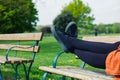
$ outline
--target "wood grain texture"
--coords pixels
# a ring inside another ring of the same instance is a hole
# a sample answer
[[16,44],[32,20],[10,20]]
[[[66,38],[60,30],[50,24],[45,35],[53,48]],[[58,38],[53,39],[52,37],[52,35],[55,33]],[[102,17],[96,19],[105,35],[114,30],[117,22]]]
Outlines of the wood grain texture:
[[42,35],[43,37],[42,33],[22,33],[20,34],[0,34],[0,40],[42,40]]
[[[30,41],[33,41],[33,44],[35,44],[35,42],[38,43],[35,41],[39,41],[42,40],[43,35],[40,31],[40,33],[28,33],[14,34],[0,34],[0,41],[9,41],[9,40],[12,41],[18,40],[19,41],[23,40],[28,41],[26,40]],[[27,45],[17,45],[11,44],[7,42],[7,43],[4,42],[4,44],[0,44],[0,50],[12,50],[21,51],[34,52],[35,55],[36,53],[36,51],[37,53],[40,49],[39,45],[35,46]],[[33,58],[29,59],[20,58],[14,57],[9,57],[8,55],[8,60],[6,60],[6,56],[0,56],[0,64],[10,64],[21,63],[25,62],[25,63],[29,62],[33,62],[34,61]]]
[[92,41],[97,42],[102,42],[109,43],[113,43],[119,41],[120,41],[120,36],[86,36],[85,38],[84,36],[82,40]]
[[106,75],[103,71],[103,73],[96,71],[87,70],[76,67],[68,66],[57,66],[57,68],[48,67],[44,66],[40,66],[39,69],[40,70],[41,70],[52,73],[61,75],[70,77],[82,80],[113,80],[113,77],[111,76]]
[[8,60],[9,61],[7,61],[5,56],[0,56],[0,64],[9,64],[20,63],[27,62],[25,63],[29,62],[33,62],[33,60],[31,59],[18,58],[14,57],[9,57]]
[[14,45],[4,44],[0,44],[0,49],[8,50],[9,48],[13,47],[15,47],[10,50],[24,51],[33,52],[38,52],[39,50],[39,46],[35,46],[33,47],[20,45]]

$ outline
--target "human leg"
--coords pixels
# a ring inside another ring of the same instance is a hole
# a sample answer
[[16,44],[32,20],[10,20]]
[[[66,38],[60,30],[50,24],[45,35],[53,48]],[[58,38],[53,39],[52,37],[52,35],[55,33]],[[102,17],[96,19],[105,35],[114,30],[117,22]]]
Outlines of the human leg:
[[[107,43],[93,42],[80,40],[79,41],[77,40],[74,41],[74,40],[71,41],[75,43],[73,43],[74,47],[75,47],[79,49],[84,50],[84,49],[90,51],[95,52],[108,53],[113,50],[117,48],[120,43],[120,42],[115,43],[111,44]],[[70,22],[67,26],[65,31],[67,34],[68,35],[71,37],[74,37],[72,38],[76,39],[75,36],[78,35],[77,32],[77,27],[76,23],[72,21],[73,22]],[[82,45],[79,45],[80,44]]]
[[120,43],[120,42],[113,43],[109,43],[97,42],[88,41],[76,39],[76,38],[71,37],[67,39],[69,40],[67,41],[71,41],[72,46],[76,49],[88,51],[97,53],[106,54],[118,48],[118,47]]
[[107,54],[96,53],[85,51],[80,50],[76,49],[74,51],[75,56],[76,55],[82,60],[86,63],[94,67],[99,68],[105,69],[105,62],[107,55]]
[[112,51],[116,49],[117,49],[117,48],[120,43],[120,42],[115,43],[111,44],[113,43],[108,43],[96,42],[86,41],[77,39],[73,37],[71,37],[68,35],[63,34],[63,33],[58,30],[56,29],[58,28],[53,27],[52,30],[52,32],[54,36],[60,44],[63,49],[67,52],[73,52],[74,49],[77,49],[87,51],[98,53],[107,54]]

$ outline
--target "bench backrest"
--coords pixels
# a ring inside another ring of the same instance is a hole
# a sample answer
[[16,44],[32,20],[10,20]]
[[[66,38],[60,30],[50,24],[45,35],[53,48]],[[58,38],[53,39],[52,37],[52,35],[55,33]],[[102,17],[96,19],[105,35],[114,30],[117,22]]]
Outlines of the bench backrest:
[[19,34],[0,34],[0,41],[10,41],[8,40],[13,41],[37,41],[35,43],[30,46],[23,45],[19,44],[15,45],[7,44],[3,43],[5,44],[0,44],[0,49],[6,49],[7,50],[11,48],[11,50],[27,51],[32,52],[38,52],[39,50],[39,45],[38,44],[41,39],[42,41],[42,33],[23,33]]
[[39,40],[37,41],[42,40],[42,33],[23,33],[19,34],[0,34],[0,40]]
[[85,38],[84,36],[82,40],[92,41],[96,42],[100,42],[113,43],[119,41],[120,41],[120,36],[86,36]]

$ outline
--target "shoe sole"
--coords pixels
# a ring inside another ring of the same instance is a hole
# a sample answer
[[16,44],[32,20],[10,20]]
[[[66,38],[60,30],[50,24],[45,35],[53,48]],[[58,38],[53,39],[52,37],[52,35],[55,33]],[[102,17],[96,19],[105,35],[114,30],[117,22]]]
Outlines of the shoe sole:
[[65,52],[69,52],[66,47],[62,41],[59,37],[56,31],[55,27],[51,27],[51,30],[53,35],[61,46],[62,48]]
[[[68,35],[74,28],[74,33],[69,36],[77,38],[78,34],[77,30],[77,26],[75,22],[71,21],[73,22],[70,22],[67,26],[65,30],[65,31]],[[74,27],[73,28],[73,26],[74,26]],[[72,30],[71,31],[71,29],[72,29]]]

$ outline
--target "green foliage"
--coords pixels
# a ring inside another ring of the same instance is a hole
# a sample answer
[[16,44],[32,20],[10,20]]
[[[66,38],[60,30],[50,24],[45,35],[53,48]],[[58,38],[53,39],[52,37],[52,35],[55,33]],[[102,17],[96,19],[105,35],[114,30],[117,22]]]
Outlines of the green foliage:
[[120,23],[114,23],[112,24],[99,24],[94,27],[98,30],[99,33],[108,33],[106,34],[113,33],[120,33]]
[[99,32],[100,33],[105,33],[106,31],[105,25],[104,24],[100,24],[96,26],[96,28]]
[[84,4],[83,3],[81,0],[73,0],[73,1],[69,3],[69,4],[65,6],[61,12],[62,13],[58,15],[53,22],[53,24],[57,27],[62,31],[64,32],[65,30],[65,28],[70,21],[75,21],[80,28],[81,29],[85,30],[84,31],[80,33],[82,33],[86,30],[83,29],[89,29],[87,31],[93,30],[94,26],[92,22],[93,22],[94,19],[93,16],[90,15],[91,10],[90,7]]
[[33,2],[32,4],[32,0],[0,0],[0,33],[18,33],[26,31],[32,31],[34,30],[33,26],[36,25],[36,22],[38,19],[36,15],[37,15],[37,10],[35,8]]
[[55,19],[53,22],[53,24],[57,27],[62,31],[64,32],[66,25],[71,21],[75,21],[77,24],[79,31],[80,34],[94,34],[96,29],[98,32],[99,33],[108,33],[106,34],[111,33],[120,33],[120,23],[106,24],[93,24],[94,18],[93,14],[92,16],[91,13],[91,8],[87,5],[86,5],[81,1],[83,0],[74,0],[72,1],[67,5],[64,7],[63,8],[61,12]]
[[89,29],[93,26],[93,23],[92,23],[94,19],[94,17],[90,15],[91,10],[89,6],[84,4],[83,3],[81,0],[74,0],[70,3],[68,4],[70,5],[65,6],[62,11],[69,11],[71,14],[72,12],[72,14],[75,19],[75,20],[79,27]]
[[113,29],[113,33],[120,33],[120,23],[114,23],[112,29]]
[[54,19],[53,24],[54,25],[60,30],[64,32],[66,27],[68,23],[75,20],[71,13],[67,11],[65,11],[63,12]]

